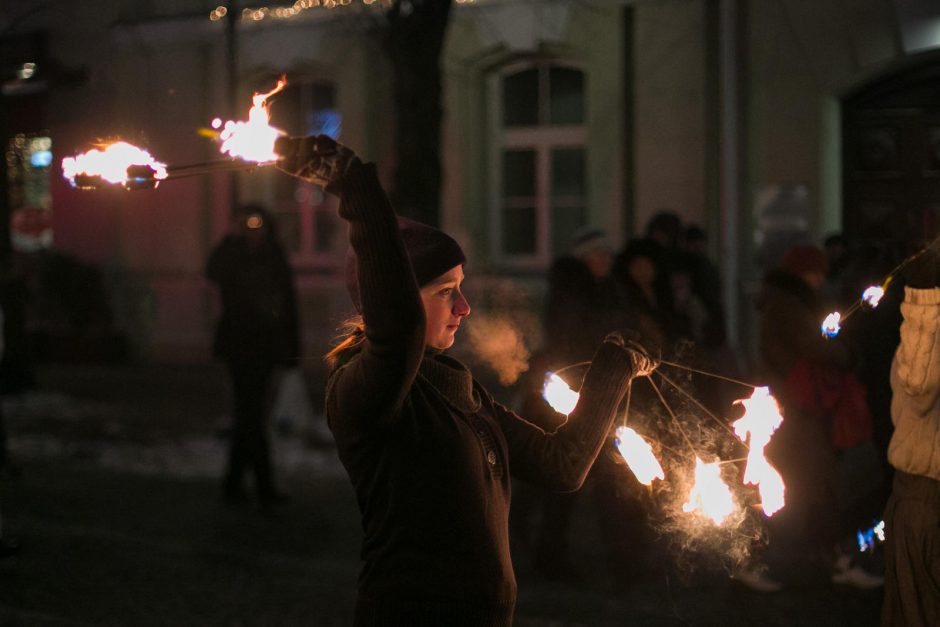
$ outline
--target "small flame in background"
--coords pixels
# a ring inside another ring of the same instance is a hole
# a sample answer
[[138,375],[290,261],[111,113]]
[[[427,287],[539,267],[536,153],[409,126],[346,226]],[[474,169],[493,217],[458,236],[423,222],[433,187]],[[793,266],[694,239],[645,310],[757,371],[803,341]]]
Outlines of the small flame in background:
[[883,543],[885,540],[885,522],[882,520],[877,522],[874,526],[864,531],[860,530],[857,531],[858,548],[860,552],[874,551],[876,545],[876,541]]
[[880,286],[870,286],[864,290],[861,299],[872,308],[877,307],[884,295],[885,291],[884,287]]
[[748,484],[757,485],[760,493],[762,509],[767,516],[771,516],[782,508],[785,503],[784,495],[785,487],[781,476],[770,464],[764,456],[764,450],[774,432],[779,428],[783,421],[777,402],[770,392],[768,387],[757,387],[750,398],[736,400],[734,404],[742,404],[746,410],[744,416],[732,424],[735,434],[744,442],[748,443],[749,449],[743,481]]
[[620,453],[639,482],[648,486],[652,484],[653,479],[663,480],[665,477],[663,469],[654,454],[651,445],[631,428],[625,426],[621,426],[616,429],[616,438],[615,443]]
[[274,151],[275,140],[285,133],[269,125],[270,118],[267,99],[284,89],[287,84],[286,76],[282,76],[272,90],[263,94],[253,94],[253,105],[249,111],[247,122],[239,121],[213,122],[214,127],[222,126],[219,136],[221,143],[220,151],[231,157],[253,162],[262,163],[278,160],[278,156]]
[[688,501],[683,505],[683,511],[688,513],[697,512],[712,520],[717,525],[721,525],[735,510],[734,498],[730,490],[721,477],[720,464],[716,462],[707,464],[697,457],[693,485],[691,489]]
[[154,179],[163,181],[167,176],[166,164],[156,161],[147,151],[126,142],[120,141],[109,144],[103,145],[101,149],[93,149],[75,156],[62,158],[62,174],[74,187],[76,175],[96,176],[112,184],[124,184],[128,182],[127,167],[138,165],[148,166],[154,170]]
[[550,372],[546,374],[542,395],[548,404],[557,412],[567,415],[571,413],[577,405],[579,397],[579,393],[572,390],[564,380],[554,373]]
[[837,336],[841,329],[840,320],[841,322],[841,313],[837,312],[832,312],[826,317],[821,326],[821,331],[824,337],[831,338]]

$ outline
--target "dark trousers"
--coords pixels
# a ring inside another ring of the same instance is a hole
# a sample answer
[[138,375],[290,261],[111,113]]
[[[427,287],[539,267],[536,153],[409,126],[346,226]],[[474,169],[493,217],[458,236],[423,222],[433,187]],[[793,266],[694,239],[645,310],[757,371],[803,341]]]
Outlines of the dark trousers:
[[243,482],[245,473],[253,470],[258,494],[262,500],[271,499],[276,493],[274,485],[267,429],[268,389],[274,370],[273,365],[261,363],[229,363],[229,369],[234,401],[234,417],[230,439],[228,465],[225,481],[225,492],[227,497],[237,497],[243,490]]
[[884,513],[885,529],[885,582],[881,621],[882,627],[934,627],[940,624],[940,481],[896,471],[893,482],[893,489]]

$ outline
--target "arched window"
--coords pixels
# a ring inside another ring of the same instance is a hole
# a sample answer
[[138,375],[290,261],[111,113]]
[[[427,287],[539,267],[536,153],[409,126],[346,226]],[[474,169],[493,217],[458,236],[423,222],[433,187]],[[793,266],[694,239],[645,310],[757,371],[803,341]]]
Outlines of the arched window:
[[553,62],[541,61],[507,66],[492,79],[491,130],[493,139],[491,205],[494,209],[492,238],[494,258],[510,267],[543,267],[554,255],[566,251],[572,232],[587,222],[587,156],[585,146],[585,74],[578,69]]

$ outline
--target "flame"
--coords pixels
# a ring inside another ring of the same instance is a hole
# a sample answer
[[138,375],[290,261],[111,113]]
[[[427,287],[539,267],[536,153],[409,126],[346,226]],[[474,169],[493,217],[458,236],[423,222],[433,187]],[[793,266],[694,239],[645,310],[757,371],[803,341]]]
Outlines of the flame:
[[873,308],[877,307],[884,295],[885,291],[882,286],[870,286],[863,291],[862,298],[863,301]]
[[579,398],[579,393],[571,389],[563,379],[554,373],[546,373],[542,396],[555,411],[566,415],[571,413],[577,405]]
[[693,485],[691,489],[688,501],[683,505],[683,512],[697,512],[709,518],[717,525],[721,524],[735,511],[735,505],[732,493],[726,484],[722,481],[719,463],[717,462],[706,464],[700,458],[696,457],[696,465]]
[[882,520],[877,522],[874,526],[866,530],[857,530],[857,537],[859,552],[873,551],[877,543],[885,541],[885,522]]
[[651,485],[653,479],[664,480],[664,471],[655,456],[649,443],[632,429],[625,426],[621,426],[616,429],[616,445],[620,453],[639,482],[647,486]]
[[837,336],[841,329],[840,320],[841,322],[841,313],[837,312],[831,312],[825,319],[821,326],[821,332],[825,337],[830,338]]
[[[287,84],[286,76],[282,76],[272,90],[263,94],[255,93],[253,97],[253,105],[249,111],[248,121],[226,121],[219,134],[221,143],[220,151],[232,157],[260,163],[278,160],[278,156],[274,151],[274,142],[284,132],[269,125],[270,120],[267,99],[284,89]],[[217,129],[221,122],[218,118],[213,121],[213,127]]]
[[745,408],[744,416],[732,424],[735,434],[746,443],[749,435],[749,450],[743,479],[745,483],[758,486],[764,512],[769,517],[784,506],[785,487],[781,476],[770,464],[764,456],[764,450],[774,432],[779,428],[783,421],[777,402],[770,392],[768,387],[757,387],[750,398],[736,400],[734,404],[742,404]]
[[74,186],[76,176],[84,175],[98,177],[109,183],[116,184],[126,184],[128,180],[127,168],[131,166],[148,166],[154,170],[154,180],[162,180],[167,177],[166,164],[156,161],[147,151],[122,141],[101,146],[103,150],[93,149],[73,157],[67,157],[62,160],[62,169],[63,175]]

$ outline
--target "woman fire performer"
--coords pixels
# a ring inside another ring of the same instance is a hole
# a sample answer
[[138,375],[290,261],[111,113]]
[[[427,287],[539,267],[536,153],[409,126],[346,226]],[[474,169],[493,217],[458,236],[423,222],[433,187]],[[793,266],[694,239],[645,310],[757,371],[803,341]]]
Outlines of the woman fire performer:
[[462,291],[465,257],[457,242],[436,228],[397,217],[378,181],[374,164],[363,164],[352,151],[324,136],[279,139],[280,169],[321,185],[341,198],[339,213],[348,223],[352,251],[347,264],[347,287],[360,316],[328,358],[332,371],[327,384],[326,411],[339,455],[356,492],[364,533],[354,624],[359,627],[381,625],[495,627],[511,626],[516,596],[516,582],[510,557],[508,523],[511,475],[564,491],[578,489],[607,439],[617,409],[632,377],[650,374],[656,363],[641,349],[613,335],[602,342],[584,379],[580,402],[564,428],[551,436],[497,403],[460,362],[445,354],[470,307]]

